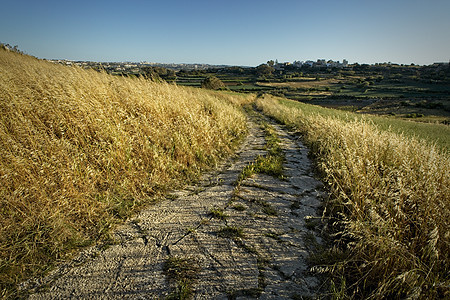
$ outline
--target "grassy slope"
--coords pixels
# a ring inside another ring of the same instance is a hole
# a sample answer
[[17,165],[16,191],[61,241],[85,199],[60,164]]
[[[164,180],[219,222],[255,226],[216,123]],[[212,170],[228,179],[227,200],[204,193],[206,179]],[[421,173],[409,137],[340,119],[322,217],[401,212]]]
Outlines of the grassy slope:
[[105,236],[112,225],[166,190],[196,178],[202,170],[213,165],[232,150],[246,131],[245,117],[238,105],[250,99],[217,94],[165,84],[157,84],[146,80],[115,77],[89,70],[61,66],[3,50],[0,52],[0,297],[14,294],[15,283],[43,272],[57,260],[65,258],[72,250]]
[[266,97],[257,101],[257,106],[267,114],[300,130],[309,144],[316,158],[319,169],[331,192],[331,197],[327,204],[326,214],[335,233],[334,247],[332,251],[323,253],[322,257],[317,256],[318,270],[332,274],[331,286],[336,297],[345,298],[354,296],[358,298],[413,298],[428,299],[450,296],[450,280],[448,272],[450,268],[450,204],[450,158],[447,151],[442,151],[427,143],[394,133],[390,130],[379,130],[370,119],[365,121],[360,117],[328,109]]
[[384,117],[362,114],[358,114],[306,104],[301,102],[288,100],[289,99],[279,99],[280,103],[288,108],[301,109],[303,114],[309,116],[317,114],[324,116],[336,118],[346,121],[355,120],[364,120],[371,122],[383,131],[390,131],[399,134],[403,134],[407,136],[423,140],[431,144],[435,144],[440,148],[446,151],[450,151],[450,126],[442,124],[424,123]]

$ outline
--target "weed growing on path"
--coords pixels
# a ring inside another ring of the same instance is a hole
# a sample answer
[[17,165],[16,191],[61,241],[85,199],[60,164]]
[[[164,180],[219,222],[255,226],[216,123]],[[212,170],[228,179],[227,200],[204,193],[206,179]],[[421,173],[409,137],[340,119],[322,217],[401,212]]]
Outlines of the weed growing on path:
[[166,298],[168,299],[189,299],[192,297],[193,293],[192,287],[196,280],[200,269],[196,260],[192,258],[170,257],[164,265],[163,270],[169,282],[174,283],[177,289]]
[[215,218],[222,220],[224,220],[229,217],[229,216],[224,213],[223,209],[219,208],[211,208],[210,211],[210,215]]
[[238,185],[244,180],[258,173],[262,174],[266,174],[280,179],[284,179],[283,170],[283,164],[285,160],[284,154],[281,147],[280,142],[281,142],[276,133],[274,129],[266,122],[261,121],[264,128],[266,143],[265,149],[267,150],[267,155],[264,156],[260,155],[252,162],[243,169],[238,179],[236,184]]
[[278,213],[274,207],[269,203],[261,199],[260,199],[255,202],[262,207],[262,212],[270,216],[277,216],[278,214]]
[[238,211],[242,211],[246,210],[246,207],[240,204],[237,204],[232,207],[232,208]]
[[217,232],[218,236],[225,238],[229,238],[233,239],[236,238],[240,238],[244,236],[243,231],[243,229],[239,227],[229,226],[227,226],[222,228]]

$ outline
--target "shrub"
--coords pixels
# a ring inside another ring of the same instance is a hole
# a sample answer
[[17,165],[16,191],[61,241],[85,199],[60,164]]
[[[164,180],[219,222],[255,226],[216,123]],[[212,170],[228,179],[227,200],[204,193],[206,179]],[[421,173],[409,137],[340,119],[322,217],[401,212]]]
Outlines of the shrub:
[[224,83],[218,78],[215,76],[209,76],[204,79],[201,84],[202,88],[217,90],[225,87]]

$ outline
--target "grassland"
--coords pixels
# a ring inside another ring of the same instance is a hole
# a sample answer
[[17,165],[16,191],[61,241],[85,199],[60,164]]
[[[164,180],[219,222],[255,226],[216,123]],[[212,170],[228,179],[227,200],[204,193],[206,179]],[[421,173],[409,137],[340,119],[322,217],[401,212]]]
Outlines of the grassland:
[[156,83],[140,78],[135,79],[111,76],[104,73],[72,67],[65,67],[1,49],[0,58],[0,297],[13,297],[16,293],[16,284],[29,277],[42,274],[60,260],[70,257],[75,250],[100,240],[107,240],[110,229],[137,209],[154,201],[167,190],[196,179],[202,170],[214,166],[217,161],[231,152],[246,132],[246,119],[240,105],[251,100],[251,96],[239,97],[161,83]]
[[[450,278],[448,272],[450,268],[450,220],[450,160],[448,151],[422,139],[396,133],[405,124],[393,123],[389,127],[376,119],[366,119],[357,115],[286,100],[267,97],[257,99],[257,107],[266,114],[294,127],[302,134],[309,145],[316,160],[319,173],[327,184],[330,192],[330,197],[325,204],[324,217],[329,221],[328,226],[331,239],[329,247],[315,257],[315,270],[328,274],[331,297],[342,298],[387,299],[396,298],[427,299],[448,298],[450,294]],[[442,137],[448,141],[448,132],[441,132]]]

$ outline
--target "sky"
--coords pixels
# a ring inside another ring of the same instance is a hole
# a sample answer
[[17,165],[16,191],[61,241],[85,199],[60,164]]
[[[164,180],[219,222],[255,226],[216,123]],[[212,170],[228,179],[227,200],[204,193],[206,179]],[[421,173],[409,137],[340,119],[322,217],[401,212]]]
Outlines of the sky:
[[373,64],[379,62],[426,65],[450,60],[450,0],[276,0],[169,0],[161,1],[127,0],[91,1],[81,0],[13,0],[0,0],[0,42],[18,46],[20,50],[40,58],[99,61],[144,61],[164,63],[198,63],[253,66],[272,60],[286,62],[325,59]]

